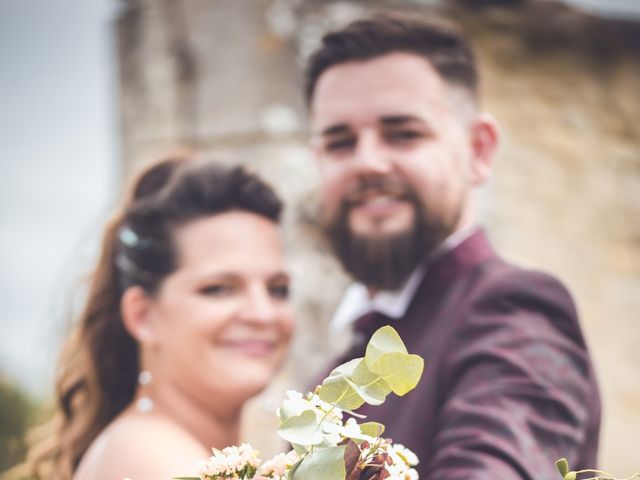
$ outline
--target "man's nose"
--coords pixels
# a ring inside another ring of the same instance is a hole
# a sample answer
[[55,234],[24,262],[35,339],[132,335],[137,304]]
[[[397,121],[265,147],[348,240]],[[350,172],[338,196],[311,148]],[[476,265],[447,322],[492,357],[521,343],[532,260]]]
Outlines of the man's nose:
[[392,169],[392,162],[377,132],[373,130],[363,130],[358,138],[354,154],[354,164],[359,174],[366,175],[372,174],[381,175],[385,175],[390,173]]

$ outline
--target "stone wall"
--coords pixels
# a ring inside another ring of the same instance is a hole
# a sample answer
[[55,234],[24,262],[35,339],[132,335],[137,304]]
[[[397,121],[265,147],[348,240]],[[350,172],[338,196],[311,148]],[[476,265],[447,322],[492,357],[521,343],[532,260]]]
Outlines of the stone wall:
[[[502,127],[502,143],[491,183],[484,191],[482,217],[494,242],[506,258],[559,275],[574,293],[600,377],[605,410],[600,464],[620,475],[640,467],[636,453],[640,437],[640,333],[635,321],[640,307],[640,60],[636,47],[638,25],[618,24],[589,17],[547,1],[522,1],[484,8],[450,7],[441,11],[463,23],[477,47],[483,78],[482,92],[486,109],[495,115]],[[295,284],[294,301],[298,310],[299,333],[290,361],[277,383],[248,410],[247,436],[267,454],[277,445],[266,432],[275,425],[272,410],[278,405],[284,388],[303,388],[327,356],[327,320],[347,280],[316,233],[315,169],[305,146],[304,110],[300,98],[300,61],[325,29],[360,16],[375,6],[428,10],[443,2],[412,1],[322,2],[307,0],[129,0],[118,25],[124,172],[179,145],[199,149],[208,157],[243,162],[269,178],[289,204],[284,226]],[[338,338],[330,343],[336,351],[347,340]]]
[[[502,126],[503,144],[486,198],[486,222],[495,244],[504,255],[526,265],[552,272],[564,280],[574,294],[599,376],[604,407],[601,465],[619,474],[635,472],[639,467],[637,449],[640,439],[640,336],[637,314],[640,303],[640,89],[640,56],[636,47],[640,26],[630,35],[624,34],[629,25],[599,22],[558,6],[536,12],[488,11],[466,22],[478,44],[484,78],[483,92],[487,110],[495,114]],[[537,21],[543,17],[549,19],[546,23]]]

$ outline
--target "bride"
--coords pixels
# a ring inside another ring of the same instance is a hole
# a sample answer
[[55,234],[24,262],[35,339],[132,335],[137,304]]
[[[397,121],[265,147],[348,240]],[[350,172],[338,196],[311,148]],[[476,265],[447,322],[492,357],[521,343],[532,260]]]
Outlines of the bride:
[[99,262],[95,270],[86,306],[63,351],[57,387],[59,427],[54,443],[32,457],[35,478],[91,480],[132,478],[136,480],[156,480],[193,472],[197,461],[209,456],[211,447],[219,448],[238,443],[240,415],[244,402],[264,389],[285,356],[294,325],[288,298],[289,277],[285,271],[282,246],[278,226],[281,204],[271,189],[254,176],[241,169],[171,158],[151,166],[136,179],[130,196],[106,228]]

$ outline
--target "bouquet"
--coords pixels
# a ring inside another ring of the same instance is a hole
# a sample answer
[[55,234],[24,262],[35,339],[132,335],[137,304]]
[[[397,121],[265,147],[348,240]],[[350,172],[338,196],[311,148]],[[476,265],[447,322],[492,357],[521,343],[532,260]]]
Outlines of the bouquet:
[[[420,356],[408,353],[400,337],[392,327],[386,326],[376,331],[368,343],[364,357],[352,360],[335,368],[316,390],[305,394],[290,390],[277,413],[281,422],[278,432],[282,438],[291,444],[292,450],[264,462],[259,459],[259,454],[248,444],[227,447],[222,450],[213,449],[213,455],[198,466],[198,477],[178,477],[182,480],[373,480],[414,480],[419,477],[414,467],[419,460],[410,450],[383,437],[384,425],[374,422],[357,423],[356,418],[365,418],[353,411],[365,403],[379,406],[391,392],[402,397],[416,386],[422,374],[424,363]],[[351,416],[345,420],[345,413]]]
[[[227,447],[222,450],[213,449],[213,455],[198,466],[198,477],[178,477],[173,480],[415,480],[419,477],[414,467],[419,460],[411,450],[382,437],[385,425],[375,422],[357,423],[356,418],[365,418],[354,411],[365,403],[372,405],[381,405],[390,393],[402,396],[415,388],[422,374],[424,363],[420,356],[409,354],[397,332],[390,325],[377,330],[368,343],[364,357],[352,360],[335,368],[315,391],[304,394],[290,390],[277,412],[281,422],[278,432],[283,439],[290,443],[293,449],[264,462],[259,459],[259,453],[247,444]],[[616,480],[612,475],[599,470],[570,470],[567,460],[563,458],[555,463],[562,480]],[[640,474],[637,473],[625,480],[640,480]]]

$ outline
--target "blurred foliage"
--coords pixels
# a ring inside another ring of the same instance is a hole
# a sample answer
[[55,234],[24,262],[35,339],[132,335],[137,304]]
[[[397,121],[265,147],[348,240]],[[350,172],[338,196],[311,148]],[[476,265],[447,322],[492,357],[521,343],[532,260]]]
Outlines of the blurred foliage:
[[25,437],[28,430],[35,420],[39,409],[36,403],[25,394],[10,383],[0,377],[0,472],[5,470],[23,460],[27,449]]

